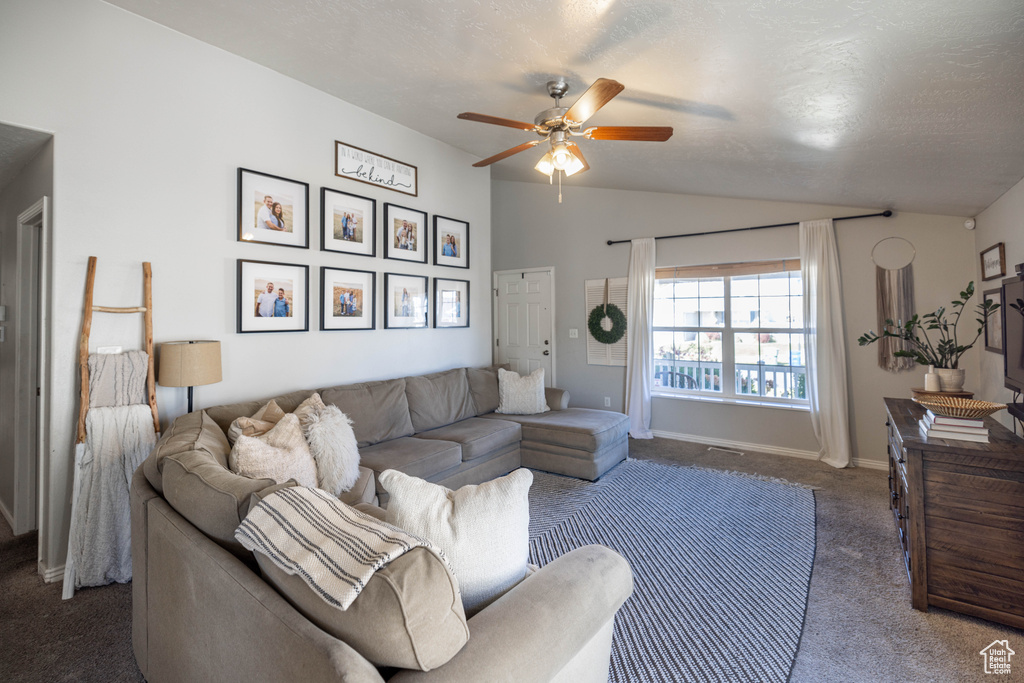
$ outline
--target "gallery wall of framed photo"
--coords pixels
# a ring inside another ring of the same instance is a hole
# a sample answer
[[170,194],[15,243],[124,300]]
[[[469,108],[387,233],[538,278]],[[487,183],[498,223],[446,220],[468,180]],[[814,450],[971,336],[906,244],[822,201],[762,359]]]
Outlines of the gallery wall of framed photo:
[[416,205],[420,175],[417,167],[336,141],[335,176],[343,181],[353,180],[408,195],[397,203],[358,193],[351,187],[319,186],[319,220],[311,220],[309,182],[288,178],[266,170],[237,168],[237,241],[259,245],[305,249],[309,255],[317,248],[333,263],[312,267],[312,258],[291,258],[283,261],[242,257],[237,258],[237,333],[309,332],[311,313],[319,331],[469,328],[471,306],[469,280],[448,277],[452,269],[470,269],[470,221],[432,213]]

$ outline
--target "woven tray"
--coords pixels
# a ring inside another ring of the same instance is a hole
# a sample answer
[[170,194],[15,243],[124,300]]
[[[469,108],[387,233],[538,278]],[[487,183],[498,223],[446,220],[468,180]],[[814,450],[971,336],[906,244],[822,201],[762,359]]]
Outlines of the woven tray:
[[935,414],[940,415],[963,418],[982,418],[993,414],[1007,407],[1005,404],[995,403],[978,400],[952,397],[938,397],[932,396],[924,399],[916,399],[919,404],[929,409]]

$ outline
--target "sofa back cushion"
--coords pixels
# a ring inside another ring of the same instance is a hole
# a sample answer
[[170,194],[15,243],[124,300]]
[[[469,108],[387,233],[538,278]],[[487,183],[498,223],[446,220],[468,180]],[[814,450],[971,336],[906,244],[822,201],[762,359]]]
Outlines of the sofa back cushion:
[[444,426],[475,416],[476,412],[472,399],[465,369],[459,368],[443,372],[405,378],[406,392],[412,424],[417,433]]
[[499,407],[498,369],[510,369],[509,363],[481,368],[466,368],[468,383],[477,415],[481,415],[494,412]]
[[144,474],[152,486],[162,494],[164,490],[162,472],[164,458],[172,454],[195,451],[207,454],[211,459],[226,469],[228,460],[228,455],[231,449],[224,432],[204,411],[197,411],[182,416],[176,419],[163,434],[143,465]]
[[412,435],[415,431],[410,417],[404,378],[339,386],[321,390],[320,394],[325,404],[336,406],[351,419],[358,446],[363,447],[384,441]]

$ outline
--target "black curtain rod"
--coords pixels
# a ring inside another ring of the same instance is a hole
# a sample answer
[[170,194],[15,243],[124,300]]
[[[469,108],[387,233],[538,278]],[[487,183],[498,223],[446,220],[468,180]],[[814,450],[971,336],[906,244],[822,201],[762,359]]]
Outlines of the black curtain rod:
[[[653,239],[657,240],[707,235],[715,235],[735,232],[756,230],[781,227],[795,226],[799,225],[799,222],[789,222],[785,223],[757,226],[716,231],[708,231],[696,233],[690,233],[662,236],[658,236]],[[876,217],[889,217],[893,215],[892,210],[887,210],[878,213],[850,216],[838,217],[831,219],[835,221],[849,220]],[[633,240],[608,240],[606,244],[611,245],[630,242]]]

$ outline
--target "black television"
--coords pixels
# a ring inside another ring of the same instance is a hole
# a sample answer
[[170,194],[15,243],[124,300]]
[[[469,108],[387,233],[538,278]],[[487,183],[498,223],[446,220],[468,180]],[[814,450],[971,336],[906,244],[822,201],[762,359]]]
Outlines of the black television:
[[1003,326],[1004,374],[1004,386],[1016,392],[1024,392],[1024,314],[1010,307],[1010,304],[1024,299],[1024,279],[1014,278],[1009,278],[1002,281],[1002,304],[1000,312]]

